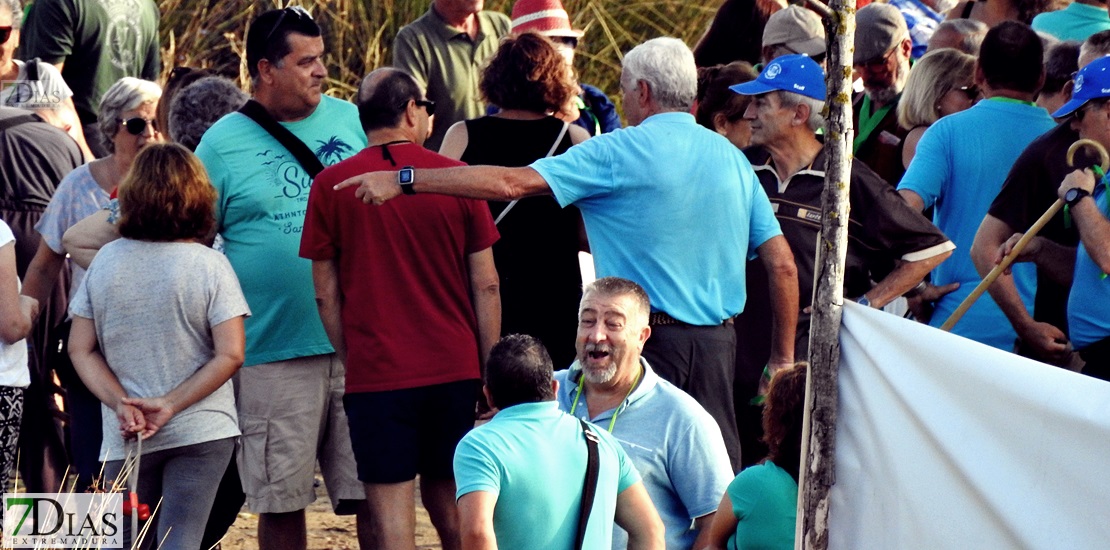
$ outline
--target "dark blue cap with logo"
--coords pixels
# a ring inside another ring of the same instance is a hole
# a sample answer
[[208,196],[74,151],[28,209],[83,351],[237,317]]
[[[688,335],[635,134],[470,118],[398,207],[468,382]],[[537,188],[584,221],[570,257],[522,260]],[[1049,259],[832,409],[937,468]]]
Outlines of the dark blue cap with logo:
[[826,99],[826,88],[824,70],[808,56],[801,54],[794,54],[779,57],[770,62],[759,75],[756,80],[732,86],[728,89],[742,95],[758,95],[774,91],[783,91],[795,93],[822,101]]
[[1071,100],[1059,108],[1052,116],[1058,118],[1070,115],[1091,99],[1110,97],[1110,57],[1102,57],[1090,63],[1078,72],[1074,80],[1074,86]]

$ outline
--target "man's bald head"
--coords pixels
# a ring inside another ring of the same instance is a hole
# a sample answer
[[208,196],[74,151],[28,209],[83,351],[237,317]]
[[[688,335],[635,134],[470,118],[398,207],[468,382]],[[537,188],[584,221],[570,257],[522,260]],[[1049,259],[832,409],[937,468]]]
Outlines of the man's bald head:
[[422,99],[424,94],[419,85],[412,76],[400,69],[387,67],[377,69],[366,75],[360,85],[356,100],[361,124],[365,132],[396,127],[401,123],[402,117],[410,101]]

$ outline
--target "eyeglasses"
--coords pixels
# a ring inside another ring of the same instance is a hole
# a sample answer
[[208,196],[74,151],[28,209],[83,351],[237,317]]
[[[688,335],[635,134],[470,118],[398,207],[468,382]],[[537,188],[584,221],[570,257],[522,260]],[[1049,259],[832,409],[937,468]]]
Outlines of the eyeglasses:
[[980,92],[979,88],[975,85],[969,85],[956,88],[956,90],[965,94],[969,100],[973,101],[979,98]]
[[899,47],[896,46],[880,58],[876,60],[869,61],[864,63],[857,63],[857,65],[868,71],[875,72],[886,69],[887,65]]
[[311,21],[313,20],[312,16],[301,6],[290,6],[282,9],[280,15],[267,35],[264,42],[268,43],[281,26],[286,16],[291,15],[298,21],[306,20]]
[[1095,109],[1104,108],[1107,103],[1106,101],[1095,100],[1091,100],[1073,112],[1074,120],[1082,121],[1087,111]]
[[0,27],[0,44],[5,44],[10,37],[12,33],[13,27],[11,26]]
[[128,133],[137,136],[142,135],[145,131],[149,123],[154,132],[158,132],[158,125],[156,120],[152,119],[146,119],[139,117],[135,117],[125,120],[121,118],[117,119],[117,123],[121,123]]
[[420,100],[414,100],[414,103],[418,106],[424,107],[426,110],[429,116],[435,115],[436,103],[433,101],[425,99]]

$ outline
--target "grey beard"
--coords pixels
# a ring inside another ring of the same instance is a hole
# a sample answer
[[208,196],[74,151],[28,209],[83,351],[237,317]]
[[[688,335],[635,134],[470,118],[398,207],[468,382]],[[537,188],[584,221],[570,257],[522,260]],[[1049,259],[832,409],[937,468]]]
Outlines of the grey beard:
[[872,103],[876,103],[884,105],[892,103],[904,89],[909,74],[910,68],[909,60],[904,58],[899,64],[892,85],[888,87],[878,90],[867,90],[866,92]]
[[617,365],[614,363],[607,368],[600,371],[592,370],[583,365],[582,368],[583,378],[588,382],[592,384],[605,384],[611,381],[615,376],[617,372]]

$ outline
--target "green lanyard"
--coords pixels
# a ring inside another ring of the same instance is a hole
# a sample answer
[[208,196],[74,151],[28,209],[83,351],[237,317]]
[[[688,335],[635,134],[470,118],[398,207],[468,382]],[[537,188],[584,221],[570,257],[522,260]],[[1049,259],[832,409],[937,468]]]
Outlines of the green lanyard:
[[580,116],[584,115],[593,121],[594,129],[595,131],[593,135],[596,136],[602,134],[600,123],[598,118],[587,105],[581,96],[575,96],[574,99],[576,107],[580,110]]
[[1031,101],[1020,100],[1012,98],[1003,97],[999,97],[995,97],[987,98],[988,101],[994,101],[998,102],[1007,103],[1020,104],[1030,106],[1035,106],[1035,103]]
[[[643,367],[637,373],[632,385],[624,398],[614,411],[613,415],[608,426],[607,431],[612,433],[619,413],[623,410],[625,403],[638,384],[643,373]],[[578,402],[581,396],[584,385],[580,377],[578,385],[570,412],[570,415],[574,416]]]
[[859,116],[859,127],[857,130],[857,134],[853,141],[853,154],[856,154],[861,146],[870,136],[895,104],[893,102],[872,113],[870,97],[865,94]]

